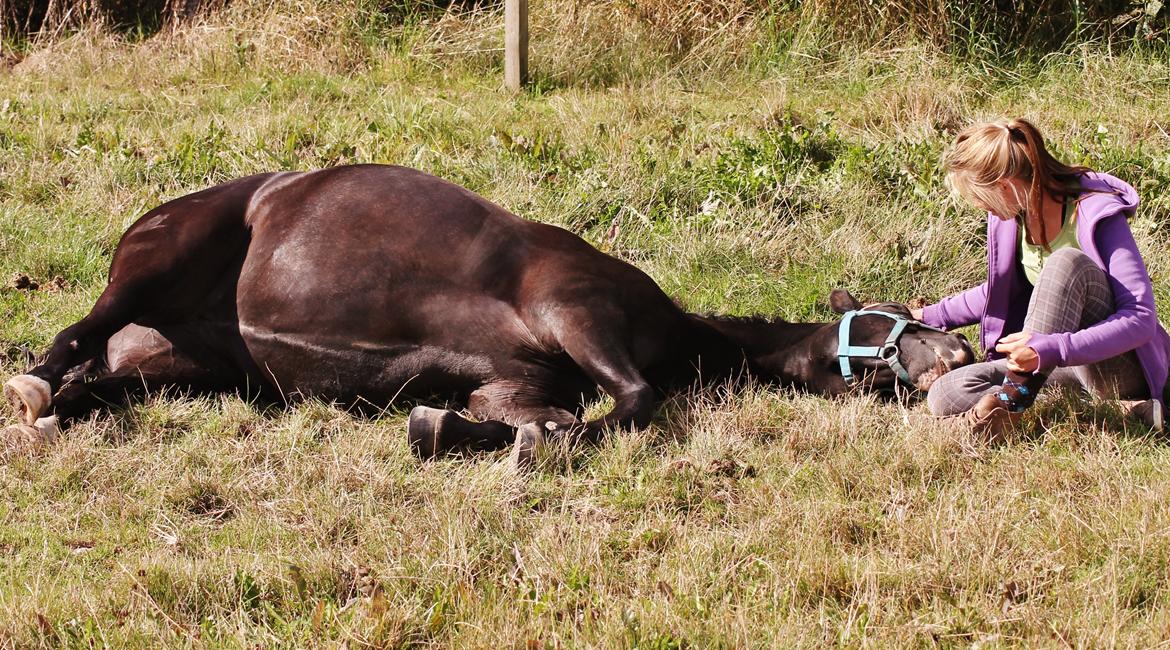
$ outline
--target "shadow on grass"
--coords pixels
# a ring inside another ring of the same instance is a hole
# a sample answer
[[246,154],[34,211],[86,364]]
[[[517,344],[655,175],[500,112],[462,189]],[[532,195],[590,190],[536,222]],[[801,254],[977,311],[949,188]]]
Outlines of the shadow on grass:
[[1164,432],[1154,431],[1137,419],[1126,415],[1122,406],[1116,401],[1097,398],[1076,390],[1059,387],[1047,392],[1025,416],[1021,430],[1017,433],[1018,441],[1066,449],[1070,451],[1097,444],[1104,438],[1119,441],[1124,440],[1143,443],[1152,446],[1166,446],[1170,439]]

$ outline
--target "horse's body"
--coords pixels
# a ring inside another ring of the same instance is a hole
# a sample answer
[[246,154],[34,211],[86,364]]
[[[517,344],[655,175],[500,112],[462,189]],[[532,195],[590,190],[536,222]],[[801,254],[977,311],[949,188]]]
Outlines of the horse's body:
[[[510,441],[515,426],[546,421],[595,439],[607,426],[645,426],[657,394],[680,385],[745,372],[763,380],[832,395],[849,390],[836,368],[836,326],[703,317],[682,312],[643,271],[596,250],[567,230],[522,219],[465,189],[412,169],[362,164],[307,173],[277,173],[247,177],[171,201],[147,213],[128,229],[114,254],[108,285],[89,315],[58,335],[41,365],[7,383],[6,392],[29,425],[51,411],[65,422],[136,392],[170,386],[206,391],[247,390],[281,399],[305,396],[380,407],[399,397],[451,396],[485,423],[471,423],[448,412],[422,409],[411,419],[411,437],[425,456],[460,443],[492,448]],[[943,371],[972,359],[970,347],[960,337],[917,329],[903,340],[900,359],[923,390]],[[597,421],[580,423],[575,413],[598,386],[614,399],[613,411]],[[853,323],[855,342],[880,342],[891,325],[882,318],[858,317]],[[877,361],[857,362],[870,387],[892,387],[894,374]]]

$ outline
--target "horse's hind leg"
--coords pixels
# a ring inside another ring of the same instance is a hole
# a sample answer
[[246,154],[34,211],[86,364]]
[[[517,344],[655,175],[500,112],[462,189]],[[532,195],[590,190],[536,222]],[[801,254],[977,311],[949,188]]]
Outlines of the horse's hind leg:
[[95,358],[104,352],[108,338],[131,322],[134,312],[130,298],[134,291],[127,291],[125,285],[111,283],[88,315],[56,336],[42,363],[25,374],[13,377],[4,384],[4,394],[24,424],[30,425],[49,410],[53,395],[60,386],[62,378],[70,369]]
[[180,329],[165,335],[154,329],[131,325],[111,337],[107,354],[110,371],[91,381],[77,381],[66,386],[57,393],[51,405],[52,414],[29,422],[8,427],[0,433],[0,446],[10,452],[19,449],[33,450],[55,439],[60,429],[98,409],[121,404],[150,392],[172,387],[198,392],[208,392],[226,390],[236,386],[235,374],[226,368],[219,368],[198,362],[187,350],[201,350],[195,339]]
[[69,384],[55,396],[51,415],[38,418],[34,423],[13,425],[0,431],[0,447],[9,453],[19,451],[32,451],[51,443],[57,438],[61,431],[77,420],[99,409],[116,406],[168,387],[179,387],[189,390],[199,390],[198,386],[187,380],[180,381],[173,377],[157,375],[145,372],[140,375],[127,369],[118,373],[105,376],[89,382]]
[[98,409],[118,405],[162,389],[172,388],[199,393],[227,390],[238,386],[237,373],[228,368],[198,361],[197,358],[213,358],[212,354],[189,329],[184,327],[162,331],[131,324],[110,339],[108,355],[110,373],[91,381],[69,384],[59,391],[53,400],[52,411],[64,427]]
[[183,322],[206,303],[233,263],[238,263],[249,237],[242,217],[249,198],[264,178],[252,177],[172,201],[147,213],[126,232],[114,253],[108,284],[89,314],[57,335],[40,365],[7,381],[3,390],[24,424],[31,424],[46,412],[67,371],[104,353],[109,338],[133,322],[148,324]]
[[208,374],[180,376],[154,373],[147,369],[139,371],[126,369],[89,382],[71,384],[60,391],[54,399],[52,417],[57,418],[60,427],[65,427],[97,410],[121,405],[141,398],[148,394],[171,388],[197,393],[214,392],[225,389]]

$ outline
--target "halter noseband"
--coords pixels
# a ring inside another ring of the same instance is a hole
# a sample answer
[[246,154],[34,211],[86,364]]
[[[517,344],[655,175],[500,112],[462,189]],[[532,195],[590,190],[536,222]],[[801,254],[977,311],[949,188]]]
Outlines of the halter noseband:
[[[903,384],[913,390],[918,390],[899,358],[900,349],[897,343],[908,325],[913,324],[920,328],[940,332],[944,331],[896,314],[863,308],[846,312],[839,324],[839,339],[838,352],[841,374],[847,385],[852,387],[856,382],[850,363],[855,359],[879,359],[886,362]],[[858,346],[850,345],[849,340],[850,325],[853,318],[862,315],[871,315],[882,316],[896,321],[882,346]]]

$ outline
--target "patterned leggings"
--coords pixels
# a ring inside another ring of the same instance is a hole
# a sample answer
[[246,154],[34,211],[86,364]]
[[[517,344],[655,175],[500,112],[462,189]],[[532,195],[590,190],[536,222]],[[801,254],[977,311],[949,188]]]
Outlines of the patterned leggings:
[[[1031,296],[1023,331],[1037,333],[1075,332],[1099,322],[1114,314],[1114,297],[1106,274],[1086,255],[1076,248],[1064,248],[1056,251],[1048,258]],[[1131,351],[1090,365],[1046,369],[1049,373],[1048,385],[1058,385],[1082,389],[1100,397],[1115,399],[1148,399],[1150,393],[1135,352]],[[945,374],[932,385],[928,394],[928,403],[933,414],[941,416],[960,414],[970,409],[984,395],[997,392],[1005,375],[1007,362],[1003,359],[966,366]]]

